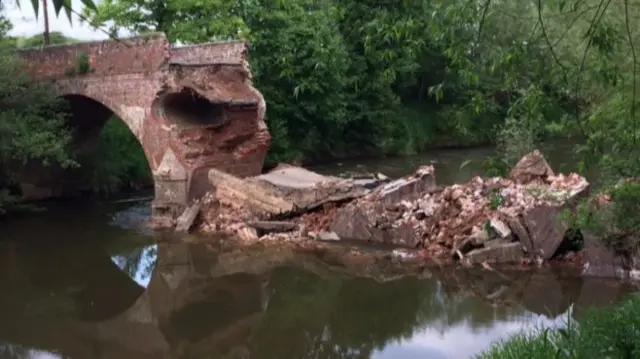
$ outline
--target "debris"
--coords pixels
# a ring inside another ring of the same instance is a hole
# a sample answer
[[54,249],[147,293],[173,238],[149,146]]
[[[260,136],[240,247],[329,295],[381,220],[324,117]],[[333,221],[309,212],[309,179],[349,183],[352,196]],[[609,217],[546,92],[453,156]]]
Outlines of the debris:
[[493,263],[518,263],[523,257],[524,253],[521,244],[517,242],[511,243],[504,243],[497,245],[474,250],[466,254],[465,260],[470,264]]
[[412,177],[408,178],[402,178],[382,186],[378,194],[379,201],[383,204],[390,204],[399,202],[402,200],[409,200],[419,196],[426,192],[432,191],[436,189],[436,184],[433,166],[423,166],[418,169]]
[[218,200],[243,207],[261,217],[269,218],[279,215],[289,215],[300,214],[311,210],[326,203],[346,200],[355,198],[365,195],[368,191],[364,186],[356,184],[353,180],[345,180],[334,177],[323,176],[299,167],[292,166],[286,167],[280,166],[274,170],[256,177],[241,179],[218,170],[212,169],[209,173],[209,179],[215,188],[215,195]]
[[294,230],[297,226],[295,223],[286,221],[251,221],[247,222],[247,226],[251,227],[255,229],[266,233],[279,232],[288,232]]
[[561,211],[574,205],[576,198],[588,192],[590,183],[576,173],[555,175],[538,150],[522,158],[511,174],[511,178],[487,178],[475,177],[466,183],[453,185],[442,188],[437,188],[433,165],[421,166],[415,173],[368,190],[351,179],[324,176],[293,166],[281,166],[267,174],[251,178],[239,179],[214,170],[210,171],[210,178],[216,189],[215,197],[221,202],[221,208],[230,214],[219,214],[214,221],[224,221],[224,227],[237,232],[245,223],[230,225],[232,218],[240,218],[245,221],[263,220],[285,214],[299,227],[278,236],[267,234],[272,238],[298,238],[303,235],[323,240],[354,240],[421,250],[422,255],[433,258],[460,260],[464,264],[483,263],[522,262],[526,255],[531,259],[548,260],[554,255],[563,239],[567,227],[557,220]]
[[238,239],[246,243],[250,243],[259,240],[259,237],[257,232],[256,229],[249,227],[241,227],[236,233],[236,235]]
[[537,179],[545,180],[550,176],[554,176],[554,173],[542,154],[537,149],[531,153],[522,157],[516,165],[510,172],[510,178],[514,180],[517,183],[529,183]]
[[191,206],[187,207],[177,220],[175,230],[178,232],[182,232],[184,233],[189,232],[193,225],[195,220],[200,212],[202,206],[200,201],[195,201]]
[[497,233],[500,238],[505,239],[509,238],[512,234],[512,232],[510,228],[503,222],[497,218],[493,216],[490,220],[490,224],[492,229]]
[[340,241],[340,237],[334,232],[320,231],[317,235],[317,239],[323,241]]

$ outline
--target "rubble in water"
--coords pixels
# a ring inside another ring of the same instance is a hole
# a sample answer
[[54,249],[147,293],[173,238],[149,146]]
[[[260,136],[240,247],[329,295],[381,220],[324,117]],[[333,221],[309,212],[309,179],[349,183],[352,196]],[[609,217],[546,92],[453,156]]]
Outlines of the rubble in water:
[[[251,227],[248,222],[260,220],[285,220],[274,214],[258,213],[242,206],[248,202],[234,202],[212,194],[205,201],[205,205],[216,210],[205,211],[205,231],[226,231],[244,241],[313,239],[329,241],[360,241],[421,250],[423,255],[435,259],[459,260],[467,264],[548,260],[554,255],[564,238],[567,227],[558,220],[558,213],[574,204],[574,199],[587,193],[590,185],[585,178],[573,173],[568,175],[554,174],[542,155],[536,151],[521,159],[508,178],[487,178],[475,177],[466,183],[440,188],[436,186],[434,166],[421,166],[414,174],[379,186],[372,191],[359,189],[344,203],[344,198],[331,195],[322,203],[315,201],[312,209],[298,212],[286,219],[291,225],[279,224],[278,231],[271,233]],[[244,198],[259,198],[260,194],[254,195],[244,186]],[[220,197],[228,200],[218,201]]]

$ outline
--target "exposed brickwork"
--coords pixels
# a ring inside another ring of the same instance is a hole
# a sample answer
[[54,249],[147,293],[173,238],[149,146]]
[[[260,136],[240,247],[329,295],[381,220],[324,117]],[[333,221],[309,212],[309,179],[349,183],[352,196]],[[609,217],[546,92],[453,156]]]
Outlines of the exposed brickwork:
[[213,43],[190,46],[186,46],[172,49],[171,54],[170,63],[174,64],[191,65],[226,64],[232,64],[241,65],[246,58],[247,54],[247,47],[245,41],[232,41],[228,42]]
[[[154,208],[172,207],[171,212],[176,212],[192,199],[200,196],[211,188],[205,174],[208,168],[219,168],[240,176],[256,175],[261,171],[271,138],[263,119],[265,108],[264,98],[251,84],[251,74],[247,61],[247,44],[241,41],[218,43],[172,48],[163,34],[155,34],[118,41],[94,42],[19,51],[27,70],[34,80],[53,80],[59,95],[79,95],[88,97],[107,107],[126,123],[142,144],[156,183],[156,202]],[[222,106],[226,121],[221,126],[189,125],[165,115],[163,99],[169,94],[178,93],[185,88],[191,89],[217,106]],[[91,72],[72,76],[69,69],[75,68],[78,56],[84,53],[90,57]],[[34,180],[22,187],[36,193],[53,193],[42,190],[42,181]],[[81,121],[93,121],[88,118]]]

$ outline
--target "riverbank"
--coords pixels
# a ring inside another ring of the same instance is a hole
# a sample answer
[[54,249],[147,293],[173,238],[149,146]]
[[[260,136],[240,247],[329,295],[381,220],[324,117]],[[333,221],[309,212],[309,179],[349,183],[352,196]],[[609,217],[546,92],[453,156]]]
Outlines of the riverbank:
[[628,298],[620,303],[604,308],[597,309],[593,308],[584,313],[578,323],[569,317],[565,326],[558,328],[543,328],[518,334],[496,344],[490,349],[475,358],[479,359],[519,359],[523,358],[538,359],[545,359],[558,357],[558,353],[562,353],[563,358],[579,359],[602,358],[640,358],[640,304],[640,299],[637,295]]

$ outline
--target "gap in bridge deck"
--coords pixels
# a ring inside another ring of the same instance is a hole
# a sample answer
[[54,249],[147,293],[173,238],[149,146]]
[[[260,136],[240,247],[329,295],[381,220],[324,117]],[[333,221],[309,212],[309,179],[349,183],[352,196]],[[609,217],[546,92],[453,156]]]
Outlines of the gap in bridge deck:
[[164,114],[170,123],[178,124],[185,127],[206,126],[222,126],[228,122],[224,106],[216,104],[207,99],[190,88],[184,88],[179,92],[166,94],[161,98],[159,103],[161,107],[160,109]]

